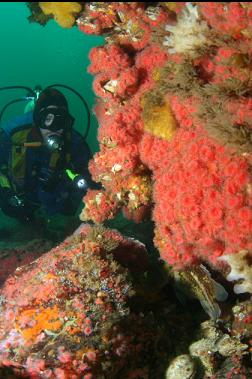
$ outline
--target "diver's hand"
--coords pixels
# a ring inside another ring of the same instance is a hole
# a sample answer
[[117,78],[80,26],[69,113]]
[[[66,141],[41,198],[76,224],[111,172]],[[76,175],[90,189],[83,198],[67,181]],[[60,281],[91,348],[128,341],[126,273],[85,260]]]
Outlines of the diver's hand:
[[34,205],[29,202],[24,195],[12,195],[9,200],[9,203],[15,218],[22,222],[30,222],[33,220],[34,206]]
[[59,182],[62,178],[62,173],[53,171],[49,168],[43,168],[40,170],[39,177],[39,181],[43,190],[45,191],[49,191],[49,192],[55,189]]
[[33,212],[33,208],[26,199],[25,196],[17,194],[11,191],[9,191],[5,193],[5,201],[1,203],[1,208],[4,214],[8,215],[7,216],[15,218],[23,222],[29,221],[32,217]]
[[8,201],[10,206],[14,208],[15,209],[20,209],[24,207],[25,207],[25,201],[23,197],[17,195],[14,195],[10,196]]

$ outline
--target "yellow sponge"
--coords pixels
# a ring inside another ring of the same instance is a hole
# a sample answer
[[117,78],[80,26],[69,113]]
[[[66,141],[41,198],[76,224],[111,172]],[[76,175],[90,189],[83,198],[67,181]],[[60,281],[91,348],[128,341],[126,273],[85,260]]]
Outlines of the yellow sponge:
[[154,136],[168,140],[171,140],[176,131],[176,121],[173,115],[169,104],[165,103],[161,105],[150,104],[150,102],[143,99],[142,103],[143,109],[143,113],[144,129]]
[[74,25],[75,21],[75,17],[74,17],[73,13],[78,13],[82,10],[82,6],[77,2],[39,2],[39,5],[41,9],[45,15],[53,15],[53,16],[55,20],[61,27],[66,28],[70,28]]

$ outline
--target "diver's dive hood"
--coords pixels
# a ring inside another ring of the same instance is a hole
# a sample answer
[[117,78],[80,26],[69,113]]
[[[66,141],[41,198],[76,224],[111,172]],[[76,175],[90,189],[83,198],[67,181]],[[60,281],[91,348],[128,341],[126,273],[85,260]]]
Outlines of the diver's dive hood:
[[[66,99],[64,95],[53,87],[60,87],[68,90],[75,94],[81,101],[85,108],[87,115],[87,123],[83,137],[86,140],[90,127],[90,112],[87,104],[83,97],[75,90],[67,85],[59,84],[54,84],[46,87],[43,91],[40,85],[36,85],[35,90],[25,86],[13,86],[1,87],[0,91],[13,89],[16,90],[18,89],[25,90],[27,94],[25,97],[18,98],[11,101],[5,105],[0,113],[0,124],[4,111],[11,105],[18,102],[26,101],[27,102],[25,110],[29,104],[29,110],[32,110],[34,105],[33,122],[34,120],[35,125],[39,126],[39,122],[45,118],[48,113],[46,109],[50,106],[55,106],[57,109],[55,121],[53,128],[58,129],[60,122],[60,117],[62,119],[63,114],[65,111],[64,117],[65,121],[67,118],[67,127],[72,118],[72,122],[73,120],[72,116],[68,112],[68,104]],[[35,143],[33,147],[37,147]],[[42,125],[43,128],[43,122]]]
[[42,127],[46,127],[44,124],[45,119],[50,110],[55,113],[56,116],[58,112],[62,117],[67,116],[68,112],[68,106],[67,101],[65,97],[62,93],[55,89],[51,88],[47,88],[41,92],[36,102],[33,114],[33,119],[36,126]]

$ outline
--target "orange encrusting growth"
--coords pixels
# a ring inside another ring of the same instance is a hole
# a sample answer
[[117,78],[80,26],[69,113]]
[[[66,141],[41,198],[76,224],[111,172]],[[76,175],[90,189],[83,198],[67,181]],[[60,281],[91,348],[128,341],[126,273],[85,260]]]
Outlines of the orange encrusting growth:
[[23,337],[30,342],[34,342],[41,332],[44,332],[45,330],[54,331],[58,331],[62,327],[63,323],[59,319],[59,308],[55,305],[49,308],[42,307],[30,309],[27,309],[21,312],[18,316],[15,324],[16,328],[20,331]]

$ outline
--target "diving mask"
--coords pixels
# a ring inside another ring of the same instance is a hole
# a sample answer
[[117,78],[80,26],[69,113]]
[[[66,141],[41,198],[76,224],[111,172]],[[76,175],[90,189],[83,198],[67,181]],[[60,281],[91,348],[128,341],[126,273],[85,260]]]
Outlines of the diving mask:
[[52,131],[53,132],[55,132],[61,129],[65,129],[71,127],[73,122],[73,118],[72,117],[64,107],[50,106],[47,107],[42,109],[39,113],[39,119],[38,123],[40,128],[43,129],[48,129]]

